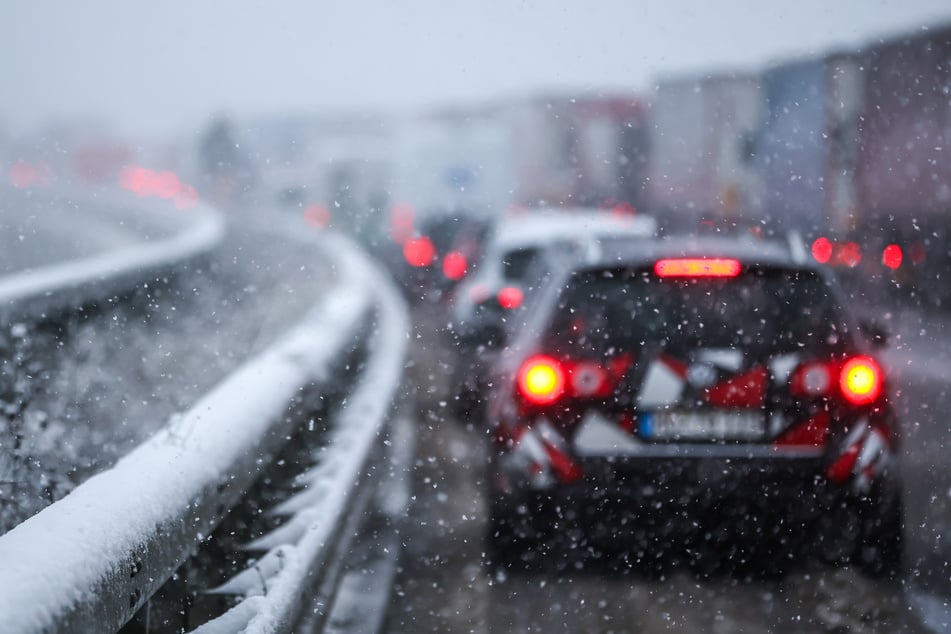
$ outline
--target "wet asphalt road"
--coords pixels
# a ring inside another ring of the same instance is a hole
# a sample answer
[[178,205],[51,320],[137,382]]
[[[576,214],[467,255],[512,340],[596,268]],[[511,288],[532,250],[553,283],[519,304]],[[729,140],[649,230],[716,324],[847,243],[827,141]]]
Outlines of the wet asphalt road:
[[[589,633],[658,632],[930,632],[910,603],[912,573],[899,582],[873,580],[851,567],[833,568],[809,561],[781,576],[726,574],[707,576],[675,564],[653,571],[595,565],[577,560],[563,569],[553,568],[507,575],[490,572],[483,562],[486,515],[484,488],[485,443],[481,433],[452,419],[447,406],[447,382],[453,357],[433,325],[441,321],[435,309],[417,311],[417,347],[411,371],[416,378],[420,411],[413,502],[403,542],[404,551],[385,632],[391,634],[417,632],[584,632]],[[917,568],[934,572],[934,564],[915,554]],[[911,539],[917,552],[930,535]],[[570,560],[571,553],[552,553]],[[927,441],[916,437],[912,445]]]

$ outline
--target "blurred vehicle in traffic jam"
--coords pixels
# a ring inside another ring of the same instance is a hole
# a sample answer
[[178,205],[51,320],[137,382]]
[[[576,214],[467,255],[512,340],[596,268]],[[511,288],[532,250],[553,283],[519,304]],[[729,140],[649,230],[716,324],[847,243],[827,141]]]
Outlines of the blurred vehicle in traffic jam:
[[549,207],[530,210],[500,219],[495,226],[480,269],[456,289],[452,302],[450,328],[457,359],[452,384],[454,388],[453,406],[459,417],[468,422],[486,396],[486,369],[507,340],[509,333],[519,325],[522,313],[557,272],[572,264],[578,258],[598,258],[603,241],[622,238],[647,240],[654,236],[657,227],[653,218],[615,209]]
[[459,284],[476,269],[481,261],[490,224],[488,220],[458,210],[452,212],[444,211],[428,213],[424,219],[413,221],[406,230],[406,235],[395,238],[390,247],[397,250],[388,257],[392,274],[411,303],[445,303],[449,301],[455,288]]
[[901,558],[902,490],[893,466],[900,436],[883,369],[872,355],[874,326],[852,320],[831,274],[786,245],[747,238],[669,237],[632,244],[615,243],[596,260],[579,263],[564,280],[548,285],[493,370],[487,421],[493,433],[490,466],[488,548],[496,565],[517,567],[559,553],[622,549],[634,565],[647,565],[666,555],[707,564],[753,565],[782,570],[804,552],[831,563],[855,562],[878,574],[895,575]]
[[782,230],[794,229],[811,240],[820,240],[817,259],[839,269],[842,282],[870,294],[921,299],[934,306],[948,303],[948,285],[933,283],[951,265],[951,253],[946,245],[951,219],[951,187],[948,183],[951,112],[948,103],[951,27],[945,26],[876,43],[864,48],[795,59],[771,65],[758,73],[739,74],[730,72],[664,80],[657,85],[651,111],[649,181],[650,207],[669,227],[690,228],[701,216],[741,222],[765,217]]

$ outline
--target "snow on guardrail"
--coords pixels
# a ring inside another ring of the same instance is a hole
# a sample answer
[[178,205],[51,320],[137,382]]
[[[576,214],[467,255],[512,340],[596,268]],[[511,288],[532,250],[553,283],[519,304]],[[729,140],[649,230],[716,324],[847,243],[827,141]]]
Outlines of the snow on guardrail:
[[374,448],[380,438],[400,385],[409,332],[409,321],[404,304],[395,288],[341,240],[333,240],[334,252],[342,255],[337,264],[374,289],[377,300],[377,326],[370,339],[367,365],[336,417],[332,439],[318,454],[315,467],[297,478],[306,485],[301,491],[277,506],[271,513],[288,518],[279,527],[249,544],[246,549],[267,553],[252,566],[211,592],[243,596],[243,601],[222,616],[195,629],[192,634],[274,634],[293,631],[308,593],[301,589],[313,588],[321,579],[321,571],[336,543],[335,535],[345,523]]
[[129,619],[197,547],[260,474],[291,432],[286,407],[301,395],[302,390],[329,378],[333,364],[363,342],[369,323],[373,289],[345,274],[316,308],[283,339],[239,369],[158,434],[122,459],[112,468],[89,479],[64,498],[0,537],[0,632],[113,632]]
[[[59,308],[99,299],[127,291],[136,284],[170,271],[173,267],[207,252],[219,244],[224,234],[225,224],[220,213],[208,207],[199,206],[184,214],[178,213],[180,227],[167,236],[120,247],[97,255],[59,262],[43,267],[17,272],[0,277],[0,316],[10,320],[44,315]],[[140,201],[134,204],[141,213],[156,215],[156,222],[168,211],[159,211],[153,206]],[[103,204],[102,199],[91,199],[87,204]],[[109,202],[115,207],[119,203]]]

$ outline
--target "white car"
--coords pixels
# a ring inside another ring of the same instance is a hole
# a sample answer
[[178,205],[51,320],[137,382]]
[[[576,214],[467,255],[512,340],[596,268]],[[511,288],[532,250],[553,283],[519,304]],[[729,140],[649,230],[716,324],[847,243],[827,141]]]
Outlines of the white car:
[[479,270],[458,287],[453,304],[452,314],[455,324],[463,324],[473,317],[479,305],[494,297],[503,308],[517,308],[538,283],[538,275],[568,257],[584,256],[587,251],[598,251],[602,240],[613,238],[652,237],[656,231],[656,221],[647,216],[614,213],[609,210],[590,208],[542,208],[502,218],[496,223]]
[[608,210],[583,208],[565,209],[560,208],[535,210],[503,218],[497,222],[479,269],[458,287],[454,296],[450,325],[457,355],[453,383],[455,387],[455,412],[465,420],[477,412],[485,394],[484,377],[492,358],[505,343],[509,334],[517,324],[523,309],[557,271],[582,261],[600,258],[603,245],[616,239],[628,241],[632,238],[649,239],[656,234],[656,223],[652,217],[613,213]]

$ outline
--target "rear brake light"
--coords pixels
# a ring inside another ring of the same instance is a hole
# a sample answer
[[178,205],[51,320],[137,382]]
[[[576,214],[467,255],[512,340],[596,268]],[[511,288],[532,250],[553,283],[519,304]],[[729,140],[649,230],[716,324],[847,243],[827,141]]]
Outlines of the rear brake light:
[[856,405],[867,404],[876,400],[881,392],[882,382],[882,373],[880,368],[874,360],[868,357],[856,357],[848,361],[843,365],[839,379],[840,387],[845,398],[851,403]]
[[521,394],[526,400],[535,405],[547,405],[553,403],[564,393],[565,385],[565,376],[564,371],[559,362],[547,356],[535,356],[525,361],[518,373],[518,387]]
[[509,287],[504,287],[498,292],[497,299],[500,306],[507,309],[515,309],[521,306],[524,299],[524,292],[518,287],[511,286]]
[[663,259],[656,262],[654,269],[656,274],[660,277],[734,277],[739,274],[741,267],[739,260],[727,258],[713,258],[709,259],[699,258],[678,258],[674,259]]

